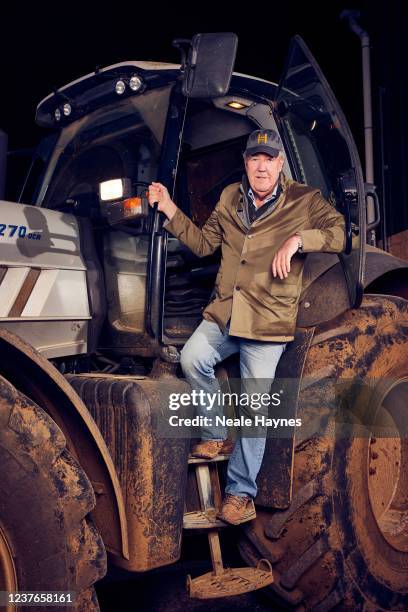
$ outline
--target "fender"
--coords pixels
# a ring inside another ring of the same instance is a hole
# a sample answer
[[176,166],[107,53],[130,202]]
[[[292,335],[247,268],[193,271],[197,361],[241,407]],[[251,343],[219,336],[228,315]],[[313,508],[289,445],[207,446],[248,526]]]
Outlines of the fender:
[[[315,326],[335,318],[350,307],[347,288],[343,270],[337,254],[317,253],[310,253],[305,263],[303,278],[303,287],[300,299],[297,326],[304,327]],[[366,264],[364,274],[364,293],[391,295],[408,299],[408,262],[392,255],[380,249],[366,245]]]
[[0,328],[0,373],[20,391],[33,400],[49,414],[61,429],[67,439],[67,447],[83,468],[92,482],[95,491],[97,503],[92,515],[101,534],[107,550],[126,559],[129,558],[128,536],[125,509],[121,488],[113,462],[101,433],[84,403],[61,373],[44,357],[22,338],[7,330]]

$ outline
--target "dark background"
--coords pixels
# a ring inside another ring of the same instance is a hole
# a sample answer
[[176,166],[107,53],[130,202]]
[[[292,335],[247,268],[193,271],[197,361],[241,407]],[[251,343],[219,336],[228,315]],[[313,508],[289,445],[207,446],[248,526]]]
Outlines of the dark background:
[[[57,87],[94,70],[96,66],[104,66],[126,60],[155,60],[179,62],[178,51],[170,44],[174,37],[190,37],[196,32],[234,31],[239,37],[238,54],[234,70],[277,81],[283,68],[291,37],[300,33],[315,56],[334,91],[348,119],[364,164],[362,81],[360,40],[339,17],[342,9],[355,8],[361,11],[360,23],[370,34],[372,53],[372,84],[376,170],[375,177],[381,198],[386,204],[388,234],[396,233],[408,227],[407,122],[408,95],[406,61],[408,46],[402,15],[402,4],[395,0],[374,2],[361,1],[353,5],[335,1],[326,3],[259,0],[242,4],[231,2],[210,3],[201,1],[188,4],[173,3],[163,6],[151,0],[129,4],[118,1],[105,4],[90,4],[84,0],[83,4],[70,2],[34,3],[30,8],[21,4],[3,5],[1,22],[0,53],[2,88],[0,107],[0,127],[9,134],[9,148],[13,150],[34,146],[43,132],[34,125],[34,112],[39,101]],[[13,176],[8,182],[7,195],[11,198],[17,190],[18,177]]]
[[[359,1],[352,5],[335,1],[322,2],[282,0],[255,0],[243,3],[219,1],[213,4],[199,0],[189,4],[171,3],[164,7],[153,0],[125,3],[118,0],[105,4],[76,3],[56,0],[52,3],[35,2],[31,5],[3,3],[0,19],[0,64],[1,68],[0,127],[9,134],[9,148],[13,150],[35,146],[43,132],[33,124],[36,104],[54,89],[94,70],[96,66],[104,66],[126,60],[155,60],[179,62],[178,52],[170,44],[174,37],[189,37],[198,32],[233,31],[240,37],[235,70],[277,81],[283,68],[291,37],[300,34],[317,59],[348,119],[364,165],[363,104],[360,41],[338,17],[342,9],[353,8],[361,9],[360,23],[371,37],[372,89],[374,117],[375,177],[381,199],[385,203],[388,234],[393,234],[408,228],[408,92],[406,60],[408,56],[408,37],[401,4],[395,0]],[[105,610],[125,608],[125,600],[132,601],[132,609],[195,609],[208,609],[206,605],[187,603],[184,587],[187,565],[176,568],[178,574],[161,574],[159,590],[156,575],[150,577],[116,576],[112,579],[122,580],[120,588],[112,587],[108,578],[100,584],[98,593]],[[251,596],[234,601],[235,609],[267,610]],[[11,199],[18,190],[19,177],[14,174],[6,189]],[[231,609],[229,602],[219,609]]]

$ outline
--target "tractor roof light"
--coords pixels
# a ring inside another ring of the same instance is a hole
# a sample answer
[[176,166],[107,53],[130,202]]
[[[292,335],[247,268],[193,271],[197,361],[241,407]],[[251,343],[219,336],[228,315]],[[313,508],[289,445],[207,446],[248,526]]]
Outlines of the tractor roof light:
[[125,82],[121,79],[117,81],[115,85],[115,90],[118,95],[122,95],[125,92],[126,86]]
[[64,116],[68,117],[71,114],[72,110],[71,104],[67,103],[66,102],[63,106],[63,112]]
[[139,76],[135,74],[136,75],[132,75],[129,81],[129,85],[130,89],[134,92],[136,92],[140,90],[143,84],[142,80]]
[[218,97],[213,99],[213,103],[215,107],[224,110],[232,111],[243,115],[252,107],[257,106],[254,100],[236,95],[229,95],[227,96]]
[[56,108],[54,112],[54,116],[56,121],[59,122],[61,119],[62,114],[60,108]]
[[233,109],[237,110],[241,110],[250,106],[249,104],[245,104],[241,102],[237,101],[230,101],[225,105]]

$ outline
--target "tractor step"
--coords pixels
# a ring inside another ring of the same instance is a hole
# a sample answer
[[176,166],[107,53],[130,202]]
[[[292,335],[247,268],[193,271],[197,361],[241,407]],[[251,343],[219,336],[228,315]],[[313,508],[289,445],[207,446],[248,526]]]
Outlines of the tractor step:
[[200,507],[196,509],[184,513],[183,522],[183,528],[187,530],[194,529],[207,529],[226,528],[227,524],[216,518],[216,513],[221,509],[221,494],[217,464],[219,459],[216,460],[194,459],[188,461],[194,471],[199,495]]
[[188,464],[211,463],[222,461],[226,461],[230,459],[231,454],[224,454],[222,455],[217,455],[215,458],[211,459],[197,458],[190,455],[188,460]]
[[218,529],[232,526],[216,518],[216,513],[221,509],[221,494],[218,470],[218,462],[228,458],[228,456],[219,456],[211,460],[190,458],[189,463],[194,471],[200,500],[200,509],[184,513],[183,529],[206,529],[211,557],[213,571],[195,578],[187,577],[187,590],[191,598],[201,599],[227,597],[241,594],[262,588],[272,583],[273,579],[272,569],[268,560],[261,559],[256,568],[251,567],[237,568],[224,568],[223,563]]
[[[210,572],[196,578],[192,579],[190,575],[187,578],[187,590],[191,598],[203,599],[227,597],[238,595],[263,588],[269,585],[273,582],[273,577],[271,565],[266,559],[261,559],[258,564],[257,568],[248,567],[240,568],[223,568],[216,572]],[[262,569],[262,564],[266,569]]]
[[183,524],[183,529],[187,530],[202,529],[206,529],[225,528],[229,526],[229,525],[221,520],[216,518],[216,508],[209,508],[208,510],[202,511],[201,510],[189,512],[184,513]]

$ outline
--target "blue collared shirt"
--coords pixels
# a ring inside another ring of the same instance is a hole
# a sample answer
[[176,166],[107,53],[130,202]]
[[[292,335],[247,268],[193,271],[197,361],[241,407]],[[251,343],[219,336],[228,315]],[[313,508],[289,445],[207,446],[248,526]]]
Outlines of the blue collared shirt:
[[248,189],[248,200],[252,205],[248,211],[251,223],[260,216],[267,210],[270,212],[274,208],[273,204],[278,198],[281,191],[279,179],[274,190],[268,197],[261,206],[257,207],[255,201],[255,197],[251,188]]
[[[269,202],[271,200],[276,197],[277,192],[279,185],[279,181],[278,181],[272,193],[264,202],[262,206]],[[255,208],[257,209],[255,201],[255,197],[253,193],[252,188],[249,188],[248,193],[248,195],[251,199],[251,201]]]

